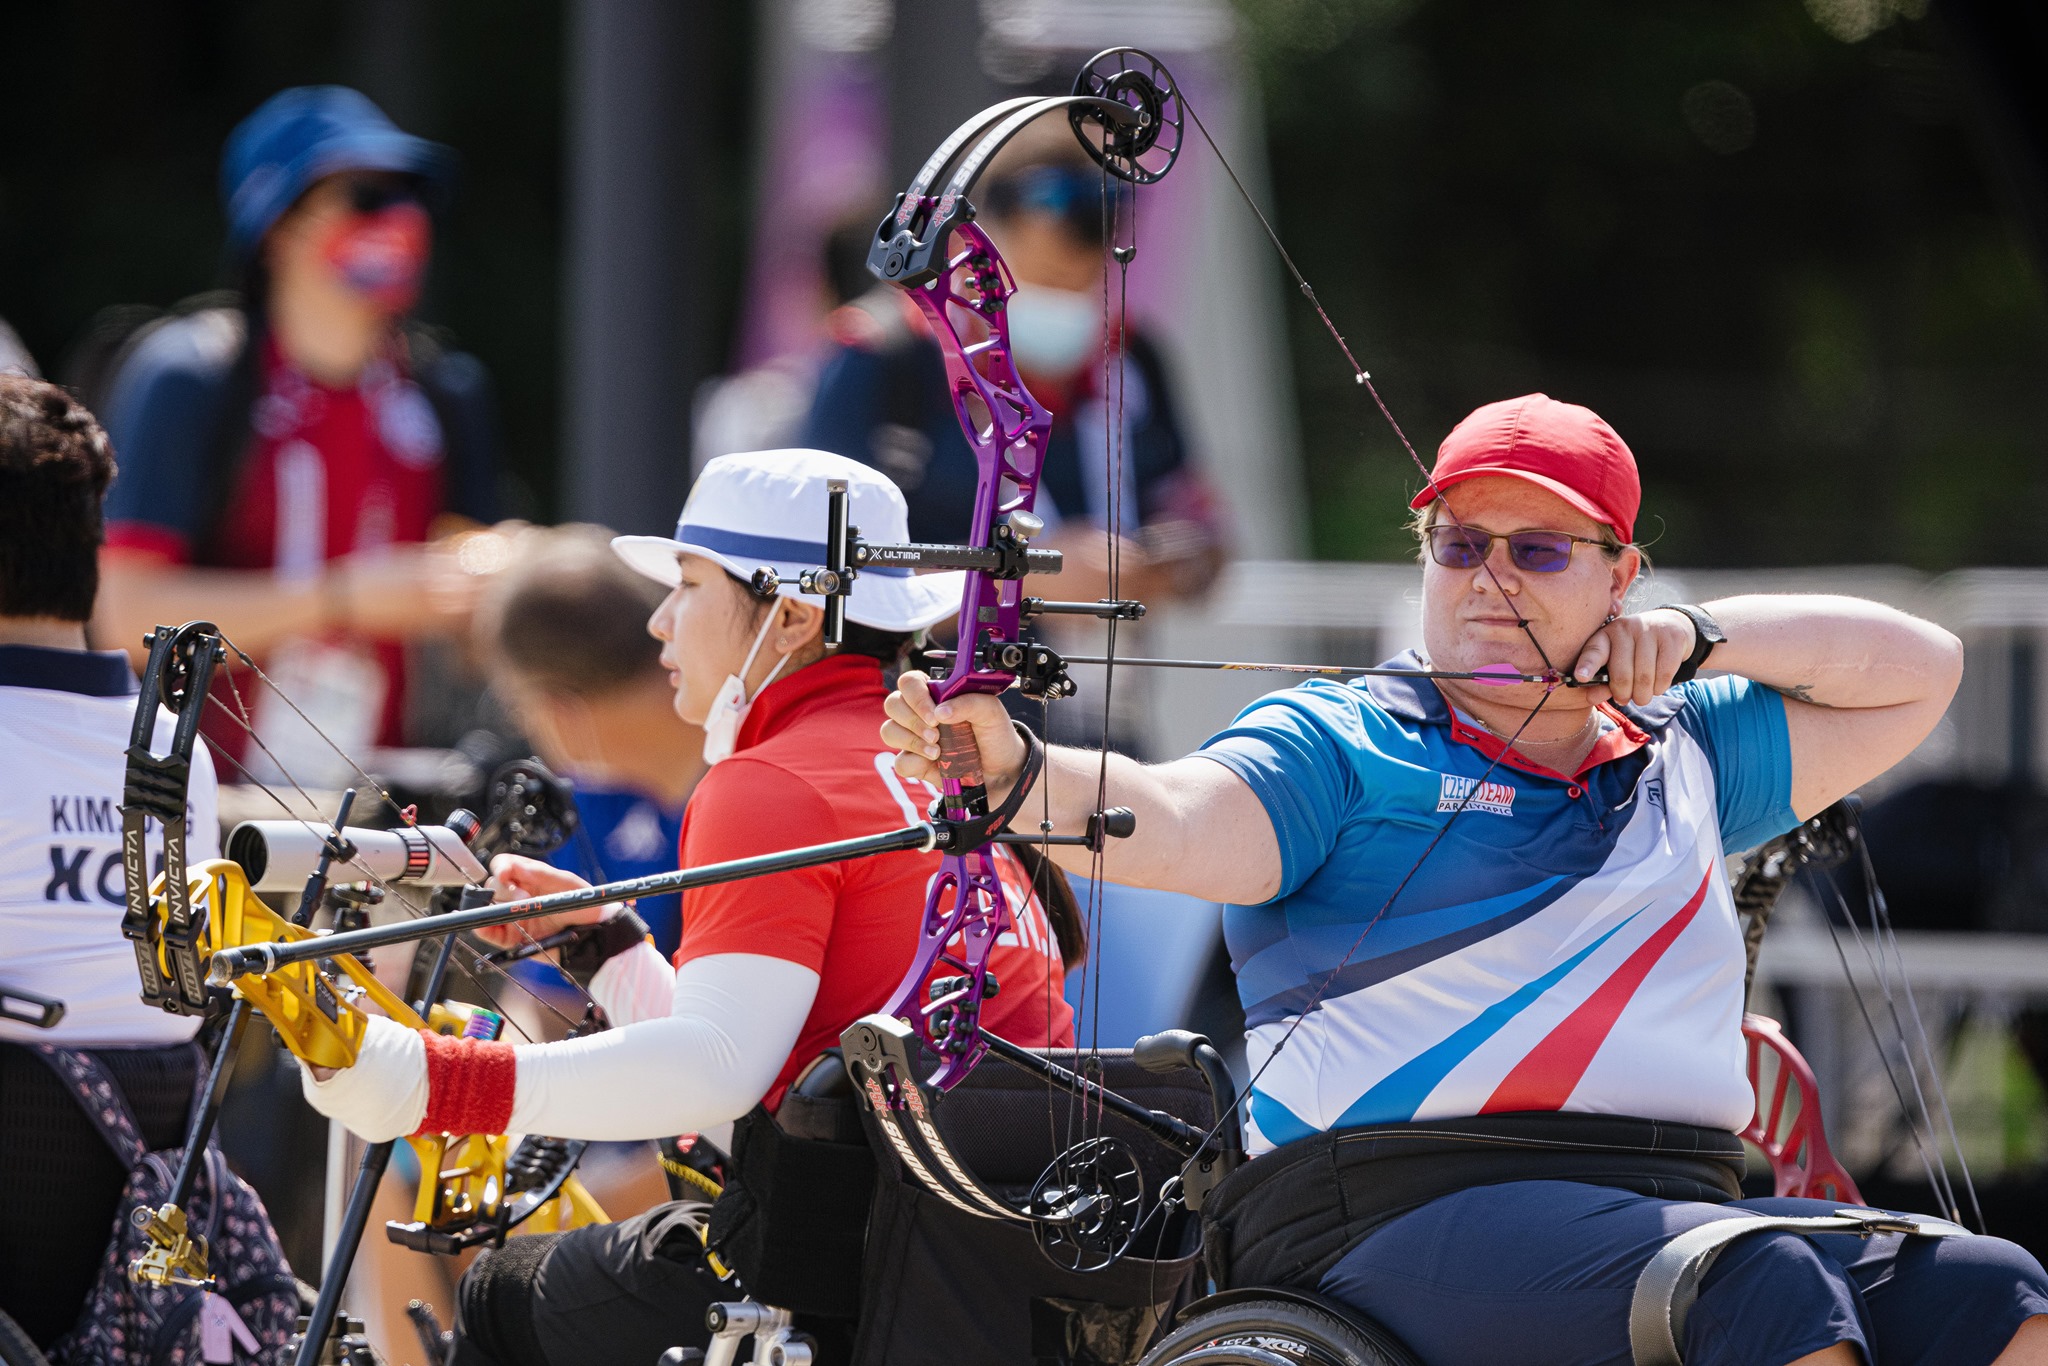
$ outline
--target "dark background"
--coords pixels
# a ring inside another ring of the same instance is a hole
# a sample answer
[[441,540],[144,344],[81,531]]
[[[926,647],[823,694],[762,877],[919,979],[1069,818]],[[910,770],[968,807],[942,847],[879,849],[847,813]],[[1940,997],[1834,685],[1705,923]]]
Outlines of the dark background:
[[[1266,104],[1278,222],[1291,248],[1424,453],[1476,403],[1536,388],[1599,408],[1644,462],[1656,557],[1686,565],[1894,562],[1925,568],[2040,562],[2048,523],[2048,306],[2043,306],[2042,111],[2030,73],[2048,48],[2040,9],[1955,0],[1756,0],[1635,5],[1610,0],[1244,0],[1246,47]],[[514,508],[542,518],[560,513],[567,8],[560,0],[72,1],[7,7],[8,82],[0,86],[0,311],[55,374],[101,308],[126,302],[163,305],[219,282],[216,156],[227,129],[265,96],[288,84],[338,80],[364,87],[407,127],[458,147],[463,168],[425,312],[487,361],[501,390]],[[741,300],[755,24],[746,4],[688,6],[690,195],[696,275],[688,326],[702,340],[700,369],[719,369]],[[1387,507],[1414,477],[1308,313],[1289,304],[1316,556],[1390,558],[1405,550]]]
[[[1895,562],[1927,568],[2041,562],[2048,525],[2048,319],[2042,293],[2041,126],[2037,72],[2047,33],[2040,7],[1940,3],[1916,21],[1880,0],[1735,0],[1644,5],[1563,0],[1334,3],[1282,0],[1243,8],[1257,38],[1283,228],[1299,261],[1424,452],[1471,406],[1534,388],[1594,407],[1615,423],[1645,468],[1657,557],[1683,566]],[[1290,313],[1318,555],[1391,559],[1405,549],[1391,518],[1363,514],[1413,487],[1413,474],[1305,309]]]

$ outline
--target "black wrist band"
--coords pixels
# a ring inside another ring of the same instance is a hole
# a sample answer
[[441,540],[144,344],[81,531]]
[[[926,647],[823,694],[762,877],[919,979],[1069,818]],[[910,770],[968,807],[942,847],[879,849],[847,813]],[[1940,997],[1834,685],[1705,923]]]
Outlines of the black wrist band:
[[1686,660],[1673,675],[1673,686],[1691,681],[1702,667],[1716,645],[1725,641],[1726,635],[1709,613],[1697,605],[1672,603],[1662,605],[1667,609],[1681,613],[1691,621],[1694,631],[1693,647]]
[[1012,719],[1013,727],[1025,746],[1026,756],[1012,790],[994,813],[999,817],[998,829],[1004,829],[1020,810],[1026,797],[1035,785],[1042,771],[1046,757],[1044,744],[1038,735],[1022,722]]
[[649,928],[632,909],[624,909],[585,929],[583,933],[560,951],[560,966],[575,977],[584,978],[594,975],[605,962],[631,950],[649,936]]

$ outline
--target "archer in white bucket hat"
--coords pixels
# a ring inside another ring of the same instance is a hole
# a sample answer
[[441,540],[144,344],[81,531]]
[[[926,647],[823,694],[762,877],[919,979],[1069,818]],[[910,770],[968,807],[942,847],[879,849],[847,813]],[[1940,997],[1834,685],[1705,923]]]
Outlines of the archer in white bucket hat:
[[[618,536],[611,542],[616,551],[633,569],[671,588],[680,580],[678,556],[688,553],[710,559],[745,584],[764,566],[781,578],[780,596],[800,597],[798,574],[824,564],[828,480],[847,481],[851,523],[867,541],[883,544],[908,542],[907,505],[896,484],[872,468],[840,455],[807,448],[720,455],[705,466],[685,502],[674,537]],[[915,575],[905,568],[862,568],[845,603],[847,619],[878,630],[909,632],[926,628],[960,611],[964,574],[957,572]]]

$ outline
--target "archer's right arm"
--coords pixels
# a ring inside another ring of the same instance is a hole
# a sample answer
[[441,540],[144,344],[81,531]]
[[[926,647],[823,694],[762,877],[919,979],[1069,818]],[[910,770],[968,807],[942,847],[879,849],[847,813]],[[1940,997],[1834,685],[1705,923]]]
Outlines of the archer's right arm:
[[[1254,905],[1270,898],[1281,888],[1282,868],[1279,844],[1268,810],[1245,780],[1221,764],[1195,755],[1153,766],[1110,753],[1101,805],[1130,807],[1137,819],[1131,838],[1110,841],[1104,856],[1106,876],[1118,883],[1186,893],[1212,900]],[[1022,765],[1025,751],[999,701],[989,695],[964,695],[939,706],[932,702],[927,675],[909,670],[886,702],[882,741],[898,752],[897,773],[937,785],[938,725],[960,723],[973,725],[992,801],[1006,796]],[[1032,831],[1044,817],[1048,800],[1055,834],[1082,835],[1096,806],[1104,756],[1092,751],[1049,745],[1039,789],[1029,794],[1013,828]],[[1054,860],[1076,872],[1088,872],[1092,856],[1084,847],[1054,847]]]

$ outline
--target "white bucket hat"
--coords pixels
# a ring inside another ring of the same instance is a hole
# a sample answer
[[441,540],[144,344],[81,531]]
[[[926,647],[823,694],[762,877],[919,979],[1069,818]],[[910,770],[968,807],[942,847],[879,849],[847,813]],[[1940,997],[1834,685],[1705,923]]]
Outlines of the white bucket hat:
[[[865,540],[879,544],[908,542],[907,505],[897,485],[871,467],[839,455],[806,448],[727,454],[709,461],[696,480],[682,511],[674,537],[618,536],[611,545],[635,571],[673,588],[680,580],[679,554],[707,557],[744,583],[763,567],[774,570],[781,580],[779,595],[799,597],[798,574],[826,563],[827,480],[846,480],[849,494],[849,520]],[[959,612],[965,575],[958,571],[915,576],[909,569],[867,567],[860,571],[846,600],[847,619],[882,631],[918,631]]]

